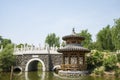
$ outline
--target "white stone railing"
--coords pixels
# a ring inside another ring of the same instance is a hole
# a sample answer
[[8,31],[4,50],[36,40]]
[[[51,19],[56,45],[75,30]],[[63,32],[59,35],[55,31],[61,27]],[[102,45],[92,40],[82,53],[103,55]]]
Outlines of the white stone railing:
[[[45,47],[42,47],[38,46],[40,47],[30,46],[21,46],[21,48],[19,48],[15,46],[14,45],[14,50],[13,54],[16,55],[30,54],[61,54],[57,52],[57,49],[59,48],[55,47],[47,47],[49,46]],[[3,49],[3,46],[0,47],[0,53]],[[61,48],[61,47],[60,46],[60,48]]]
[[[55,54],[53,53],[58,54],[59,54],[57,51],[58,48],[56,47],[47,47],[49,46],[45,47],[42,47],[38,46],[40,47],[30,46],[21,46],[21,48],[19,48],[15,46],[14,45],[14,50],[13,54],[16,55],[29,54],[49,54],[47,53],[53,54],[51,53]],[[3,46],[1,46],[0,51],[0,53],[3,49]],[[61,46],[60,48],[62,48]]]
[[56,47],[52,47],[48,48],[50,47],[46,47],[40,48],[42,47],[38,47],[30,46],[32,47],[25,46],[21,46],[21,48],[14,47],[14,53],[12,54],[16,55],[29,54],[59,54],[57,51],[58,48]]

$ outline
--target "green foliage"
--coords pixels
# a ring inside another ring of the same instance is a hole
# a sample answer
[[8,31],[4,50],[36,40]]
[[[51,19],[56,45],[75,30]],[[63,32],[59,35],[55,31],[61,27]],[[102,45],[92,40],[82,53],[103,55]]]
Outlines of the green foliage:
[[119,46],[120,42],[120,17],[119,19],[115,19],[114,22],[114,24],[112,28],[111,29],[109,25],[104,28],[98,32],[97,37],[96,46],[97,44],[97,49],[100,50],[107,50],[111,51],[118,50],[120,49],[120,44]]
[[95,75],[99,75],[103,76],[104,74],[105,69],[104,66],[100,66],[102,67],[98,67],[94,69],[93,73],[97,74]]
[[0,71],[9,71],[11,66],[11,64],[12,66],[15,60],[13,59],[15,59],[13,55],[13,45],[10,39],[5,39],[0,36],[0,47],[2,44],[3,48],[3,49],[0,53]]
[[46,43],[50,46],[48,47],[57,47],[55,46],[59,47],[60,45],[59,37],[58,36],[57,38],[55,33],[50,33],[52,34],[48,34],[46,38],[45,43]]
[[110,53],[106,53],[108,54],[104,59],[103,65],[105,66],[105,70],[107,71],[114,70],[116,67],[117,59],[116,55]]
[[20,43],[22,44],[19,44],[15,47],[22,48],[20,47],[25,45],[24,44]]
[[13,44],[7,44],[5,48],[4,48],[2,52],[0,52],[0,69],[2,69],[2,71],[10,71],[11,66],[14,65],[15,57],[13,55]]
[[87,65],[89,70],[93,70],[94,68],[99,67],[103,64],[103,53],[96,50],[92,50],[94,51],[91,51],[91,55],[89,56],[87,56]]
[[62,46],[64,47],[65,46],[65,42],[63,41],[61,45]]
[[109,71],[114,70],[117,68],[117,65],[116,65],[118,61],[118,57],[117,59],[118,55],[108,52],[110,51],[105,52],[101,52],[96,50],[92,50],[90,55],[87,55],[87,65],[88,71],[89,69],[92,73],[92,71],[96,74],[100,73],[101,74],[102,73],[101,69],[98,69],[102,67],[100,66],[103,66],[105,71]]
[[7,44],[11,44],[11,40],[9,39],[3,39],[2,38],[1,43],[0,45],[4,46],[2,47],[5,48]]
[[92,42],[92,38],[90,37],[92,37],[90,33],[89,34],[88,30],[83,30],[79,33],[78,34],[78,35],[86,37],[85,38],[85,39],[82,43],[84,47],[88,48],[92,48],[90,47]]
[[115,46],[116,51],[117,50],[120,50],[120,17],[119,19],[115,19],[114,22],[114,26],[112,28],[112,40]]
[[2,36],[0,36],[0,44],[2,40]]
[[120,52],[118,55],[117,53],[117,57],[119,64],[120,62]]
[[114,44],[112,42],[112,35],[110,26],[109,25],[107,26],[98,32],[97,36],[97,40],[98,50],[108,50],[113,51],[114,49]]
[[15,47],[21,48],[22,47],[27,46],[30,47],[35,45],[30,45],[26,43],[24,44],[21,43],[19,44]]
[[119,68],[115,70],[115,74],[114,74],[116,77],[120,77],[120,69]]

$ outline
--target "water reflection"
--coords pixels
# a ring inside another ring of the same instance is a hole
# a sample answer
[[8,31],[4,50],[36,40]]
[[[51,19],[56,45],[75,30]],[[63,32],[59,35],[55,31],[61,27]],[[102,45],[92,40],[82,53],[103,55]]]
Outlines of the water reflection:
[[64,77],[66,76],[63,77],[55,73],[53,73],[55,77],[60,79],[63,80],[88,80],[86,79],[87,77],[88,76],[84,77],[86,76],[75,77],[71,76],[72,77]]
[[[91,76],[82,76],[78,78],[74,78],[66,77],[68,78],[64,77],[61,77],[58,75],[52,72],[47,72],[37,71],[35,72],[26,72],[18,73],[14,73],[13,78],[13,80],[120,80],[120,78],[116,78],[111,76],[105,76],[101,77],[99,76],[95,77]],[[9,80],[10,78],[10,73],[0,73],[0,80]]]
[[45,80],[45,72],[40,71],[37,71],[33,72],[25,72],[25,80]]
[[12,74],[18,76],[22,75],[23,72],[21,71],[19,72],[15,72]]

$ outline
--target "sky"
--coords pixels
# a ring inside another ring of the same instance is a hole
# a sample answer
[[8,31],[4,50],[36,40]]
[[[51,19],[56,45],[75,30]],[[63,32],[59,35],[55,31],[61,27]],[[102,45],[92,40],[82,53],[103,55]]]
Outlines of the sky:
[[75,28],[76,33],[78,33],[82,30],[88,29],[88,32],[92,34],[92,38],[95,42],[97,33],[104,27],[106,27],[108,24],[112,26],[114,25],[114,19],[116,19],[120,18],[120,0],[0,0],[0,36],[4,37],[2,38],[7,38],[12,40],[13,43],[17,44],[22,43],[26,43],[36,45],[41,44],[39,45],[44,45],[46,36],[51,33],[55,33],[61,40],[62,36],[68,35],[72,33],[72,28]]

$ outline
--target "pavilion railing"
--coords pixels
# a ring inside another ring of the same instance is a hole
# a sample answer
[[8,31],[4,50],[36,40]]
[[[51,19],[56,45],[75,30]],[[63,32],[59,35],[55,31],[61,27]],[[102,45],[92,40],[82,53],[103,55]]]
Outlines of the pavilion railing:
[[66,71],[70,70],[70,71],[74,70],[72,71],[81,71],[86,69],[87,67],[86,63],[85,65],[77,64],[62,64],[61,67],[62,70]]

